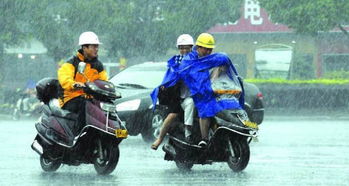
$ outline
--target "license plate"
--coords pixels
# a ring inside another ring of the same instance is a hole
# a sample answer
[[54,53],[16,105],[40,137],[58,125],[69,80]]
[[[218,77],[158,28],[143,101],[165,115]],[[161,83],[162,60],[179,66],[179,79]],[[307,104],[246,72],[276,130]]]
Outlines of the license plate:
[[117,138],[127,138],[128,134],[128,131],[124,129],[116,129],[115,132]]
[[243,124],[248,127],[255,129],[258,129],[258,124],[250,121],[244,121]]

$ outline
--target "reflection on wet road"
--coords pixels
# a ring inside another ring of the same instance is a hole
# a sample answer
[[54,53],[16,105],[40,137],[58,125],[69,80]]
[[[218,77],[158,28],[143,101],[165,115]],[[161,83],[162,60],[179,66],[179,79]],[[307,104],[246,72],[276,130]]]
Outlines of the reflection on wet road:
[[120,159],[116,170],[109,176],[97,176],[92,165],[82,165],[78,167],[64,165],[54,173],[46,173],[42,171],[39,162],[39,156],[31,150],[30,145],[35,135],[34,121],[20,121],[0,120],[2,132],[0,136],[1,146],[1,154],[0,185],[133,185],[190,185],[194,184],[201,185],[211,185],[215,184],[224,185],[349,185],[349,179],[349,121],[345,120],[334,121],[330,120],[316,120],[312,119],[300,120],[294,118],[266,120],[261,126],[259,142],[251,142],[251,156],[249,164],[243,172],[238,174],[231,171],[226,163],[217,163],[210,165],[194,165],[192,171],[184,173],[179,171],[173,162],[163,161],[163,150],[154,151],[150,149],[150,144],[144,143],[140,137],[130,137],[120,145]]

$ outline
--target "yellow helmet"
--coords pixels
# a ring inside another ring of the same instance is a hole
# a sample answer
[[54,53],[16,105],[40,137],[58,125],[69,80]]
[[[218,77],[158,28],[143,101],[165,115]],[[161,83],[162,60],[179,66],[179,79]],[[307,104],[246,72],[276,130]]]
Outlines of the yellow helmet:
[[198,37],[196,41],[196,45],[199,46],[207,48],[211,48],[211,49],[215,48],[215,42],[214,38],[211,34],[207,33],[201,33]]

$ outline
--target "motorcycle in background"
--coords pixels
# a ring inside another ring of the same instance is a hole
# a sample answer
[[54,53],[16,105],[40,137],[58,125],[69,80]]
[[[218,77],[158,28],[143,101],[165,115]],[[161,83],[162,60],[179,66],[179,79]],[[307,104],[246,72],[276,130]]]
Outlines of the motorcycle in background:
[[21,90],[19,88],[15,90],[6,90],[0,91],[0,112],[1,114],[12,115],[15,107],[16,105],[17,100],[21,97],[21,93],[20,95]]
[[20,96],[16,102],[15,106],[12,113],[12,119],[14,120],[18,120],[24,117],[28,118],[31,117],[35,117],[39,116],[42,110],[42,108],[43,104],[36,98],[36,91],[33,89],[27,89],[27,90],[20,94]]

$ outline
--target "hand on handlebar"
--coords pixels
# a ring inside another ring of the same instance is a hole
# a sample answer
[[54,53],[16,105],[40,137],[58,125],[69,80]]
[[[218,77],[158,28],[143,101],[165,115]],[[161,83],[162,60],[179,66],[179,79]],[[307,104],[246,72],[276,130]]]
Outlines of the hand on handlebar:
[[74,89],[82,89],[86,87],[84,83],[79,82],[75,82],[73,85]]

